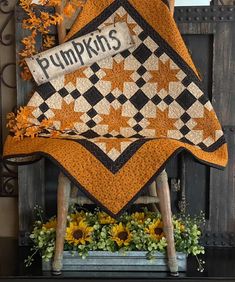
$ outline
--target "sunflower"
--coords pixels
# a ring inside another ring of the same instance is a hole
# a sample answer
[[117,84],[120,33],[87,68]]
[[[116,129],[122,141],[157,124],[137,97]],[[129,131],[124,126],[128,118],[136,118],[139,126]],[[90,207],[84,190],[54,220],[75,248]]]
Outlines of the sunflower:
[[56,229],[57,223],[57,222],[56,218],[53,218],[51,219],[46,223],[42,225],[43,228],[50,229]]
[[98,216],[99,223],[103,225],[108,224],[113,224],[117,221],[116,220],[104,212],[100,212],[99,211]]
[[136,213],[132,213],[131,217],[136,221],[139,223],[144,223],[144,222],[146,218],[146,216],[144,212],[134,212]]
[[132,236],[128,228],[122,225],[124,224],[120,223],[117,226],[117,224],[113,226],[111,230],[112,240],[116,242],[119,247],[123,246],[128,246],[132,238]]
[[159,219],[156,220],[156,221],[149,225],[146,231],[148,233],[149,233],[152,238],[156,240],[160,240],[164,235],[163,230],[163,224],[161,220]]
[[76,212],[72,214],[69,215],[71,221],[75,223],[75,222],[78,223],[83,220],[84,221],[86,217],[85,212],[83,211],[79,211],[81,212]]
[[92,241],[92,237],[93,227],[89,227],[86,222],[82,220],[77,224],[73,222],[71,222],[69,227],[66,230],[66,234],[65,239],[67,242],[76,246],[79,245],[84,245],[88,242],[90,242]]

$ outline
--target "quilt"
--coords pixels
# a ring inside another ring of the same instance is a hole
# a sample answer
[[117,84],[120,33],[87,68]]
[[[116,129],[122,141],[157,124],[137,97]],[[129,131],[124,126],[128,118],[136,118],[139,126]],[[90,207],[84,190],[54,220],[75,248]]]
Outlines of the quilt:
[[201,80],[167,5],[163,0],[88,0],[80,15],[67,35],[66,40],[78,37],[119,22],[126,22],[135,45],[122,52],[96,62],[91,65],[82,67],[71,73],[63,75],[37,87],[27,105],[18,112],[19,119],[26,119],[30,126],[23,138],[17,138],[17,132],[8,136],[4,148],[4,159],[21,163],[33,158],[45,157],[50,159],[92,200],[113,217],[121,215],[151,183],[165,167],[167,162],[174,156],[184,150],[190,153],[200,162],[218,168],[226,167],[227,160],[227,146],[223,132],[212,105],[203,90]]

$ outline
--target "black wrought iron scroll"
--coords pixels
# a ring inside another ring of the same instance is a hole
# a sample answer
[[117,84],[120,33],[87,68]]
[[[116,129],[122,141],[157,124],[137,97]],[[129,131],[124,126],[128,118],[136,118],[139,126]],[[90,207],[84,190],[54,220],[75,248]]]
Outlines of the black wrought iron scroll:
[[[14,78],[12,83],[9,79],[9,73],[15,73],[15,64],[14,55],[15,51],[14,36],[14,30],[13,26],[15,1],[0,0],[0,52],[1,50],[0,58],[0,149],[1,153],[0,174],[0,196],[16,196],[17,192],[17,171],[12,167],[2,162],[3,145],[4,128],[3,124],[5,121],[4,116],[3,105],[3,101],[8,95],[12,95],[13,90],[16,89],[15,80]],[[13,56],[10,55],[11,61],[7,60],[8,56],[5,57],[5,53],[8,54],[13,54]],[[15,97],[11,97],[14,103],[16,104],[16,94]],[[4,60],[1,60],[2,54],[4,54]]]

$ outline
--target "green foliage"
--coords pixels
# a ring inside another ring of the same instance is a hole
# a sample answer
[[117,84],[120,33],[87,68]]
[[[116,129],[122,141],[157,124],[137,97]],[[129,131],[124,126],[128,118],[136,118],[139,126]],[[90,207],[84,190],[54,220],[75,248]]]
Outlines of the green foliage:
[[[142,251],[147,251],[147,259],[151,259],[153,255],[156,251],[164,253],[166,252],[167,243],[163,229],[163,225],[160,214],[155,212],[151,212],[144,208],[143,212],[138,212],[130,214],[126,213],[121,216],[117,221],[106,214],[97,210],[93,212],[78,212],[74,210],[69,213],[65,239],[64,250],[74,253],[78,253],[81,257],[85,259],[89,251],[107,251],[111,252]],[[204,247],[200,245],[201,230],[200,228],[204,222],[203,214],[198,217],[194,217],[179,215],[173,217],[174,236],[176,249],[177,252],[182,252],[188,255],[192,255],[196,256],[204,253]],[[56,228],[56,218],[52,218],[47,222],[43,223],[43,216],[41,210],[36,212],[38,213],[40,220],[35,222],[33,231],[30,236],[33,242],[32,254],[26,261],[27,266],[32,263],[34,254],[39,251],[42,255],[42,259],[46,261],[50,260],[53,256],[55,248]]]

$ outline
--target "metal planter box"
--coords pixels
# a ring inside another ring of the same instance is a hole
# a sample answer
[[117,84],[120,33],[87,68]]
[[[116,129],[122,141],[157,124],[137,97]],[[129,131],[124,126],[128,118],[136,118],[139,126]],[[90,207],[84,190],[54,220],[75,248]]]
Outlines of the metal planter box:
[[[90,251],[86,259],[82,259],[78,254],[72,255],[71,252],[66,251],[64,252],[63,267],[62,271],[168,271],[168,268],[166,255],[158,252],[157,251],[152,260],[147,260],[146,257],[147,252],[139,251],[133,251],[122,253],[118,252],[114,253],[103,251]],[[177,253],[177,258],[179,267],[179,271],[186,271],[187,262],[185,254],[181,253]],[[47,271],[51,270],[51,262],[43,262],[42,269],[43,267],[43,271]]]

